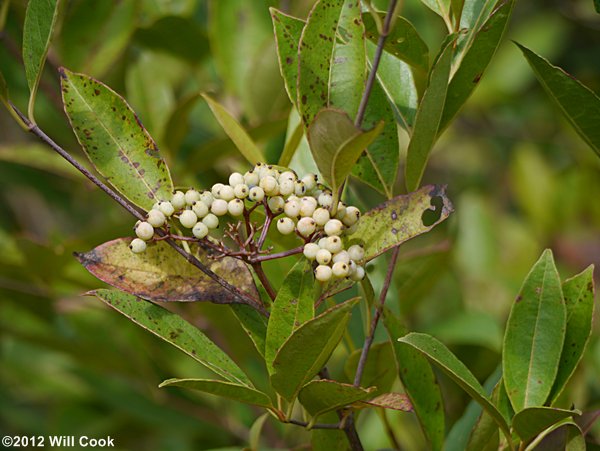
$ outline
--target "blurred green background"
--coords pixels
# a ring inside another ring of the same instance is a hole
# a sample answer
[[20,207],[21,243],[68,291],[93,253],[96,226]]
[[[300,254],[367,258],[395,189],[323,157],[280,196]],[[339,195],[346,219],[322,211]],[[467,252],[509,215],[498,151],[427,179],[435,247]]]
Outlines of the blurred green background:
[[[438,143],[425,176],[425,183],[447,184],[456,209],[451,219],[429,234],[404,245],[389,301],[414,330],[432,333],[449,345],[483,382],[498,365],[503,328],[512,301],[528,271],[545,247],[553,248],[562,278],[568,277],[592,263],[600,264],[600,160],[577,136],[543,92],[511,39],[522,43],[568,71],[596,92],[600,92],[600,15],[594,12],[592,0],[518,1],[508,35],[472,98]],[[112,238],[131,235],[132,219],[65,163],[17,127],[5,111],[0,111],[0,434],[113,436],[118,449],[147,450],[197,450],[245,446],[258,410],[210,396],[156,387],[166,377],[207,377],[204,369],[83,292],[103,285],[87,273],[72,256],[73,251],[85,251]],[[274,6],[304,19],[313,2],[309,0],[123,0],[119,2],[64,0],[41,86],[36,113],[38,124],[61,145],[85,161],[62,111],[56,67],[61,66],[99,78],[126,98],[157,142],[170,165],[176,185],[205,188],[222,179],[231,171],[248,169],[232,143],[225,137],[199,94],[210,92],[239,117],[272,162],[277,161],[286,137],[289,107],[277,63],[268,6]],[[258,381],[265,378],[255,350],[226,307],[200,304],[169,306],[202,329]],[[26,111],[28,91],[19,54],[26,1],[12,1],[0,40],[0,64],[16,105]],[[565,396],[565,405],[587,410],[600,408],[600,327],[596,321],[593,337],[583,362]],[[443,35],[443,21],[416,0],[405,0],[403,14],[413,22],[435,55]],[[299,429],[266,422],[263,446],[285,449],[305,443],[308,437]],[[449,427],[463,414],[468,398],[441,374]],[[423,440],[411,415],[390,415],[409,451],[425,448]],[[368,450],[388,446],[375,414],[362,416],[358,425]],[[350,193],[365,210],[384,199],[367,187],[353,180]],[[385,256],[368,269],[376,287],[383,282]],[[359,317],[353,318],[355,343],[363,339]],[[310,161],[296,157],[294,167],[301,170],[312,167]],[[286,269],[271,265],[277,281]]]

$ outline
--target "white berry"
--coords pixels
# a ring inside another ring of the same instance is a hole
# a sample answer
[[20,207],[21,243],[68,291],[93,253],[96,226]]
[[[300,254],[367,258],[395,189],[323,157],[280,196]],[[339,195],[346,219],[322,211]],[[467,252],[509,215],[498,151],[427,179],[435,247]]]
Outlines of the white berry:
[[270,209],[272,213],[277,214],[281,213],[284,209],[285,202],[282,196],[276,196],[275,197],[271,197],[267,202]]
[[306,186],[305,188],[304,182],[300,181],[296,181],[295,183],[294,181],[294,191],[296,196],[300,196],[304,195],[306,191]]
[[229,214],[234,217],[242,215],[244,211],[244,203],[245,202],[240,199],[234,199],[229,201],[227,205],[227,209]]
[[318,180],[318,178],[316,174],[307,174],[301,179],[305,186],[306,191],[310,192],[311,191],[315,188]]
[[219,191],[219,195],[220,199],[227,201],[227,202],[235,198],[234,188],[232,186],[228,185],[223,185]]
[[281,181],[286,180],[290,180],[293,182],[297,180],[297,178],[296,174],[292,171],[285,171],[280,174],[279,179]]
[[312,216],[318,226],[323,226],[328,222],[330,218],[330,214],[328,210],[324,208],[320,207],[322,208],[317,208],[314,212]]
[[233,187],[239,184],[244,184],[244,177],[241,173],[233,172],[229,177],[229,185]]
[[142,221],[137,224],[135,228],[135,232],[138,237],[139,238],[145,241],[149,240],[153,237],[154,233],[154,229],[152,225],[150,223],[143,221]]
[[207,226],[202,222],[198,222],[193,226],[192,230],[192,234],[197,238],[200,239],[205,238],[208,234],[209,230]]
[[306,243],[304,247],[303,252],[304,256],[310,260],[315,260],[317,254],[320,249],[319,245],[315,243]]
[[342,251],[343,247],[342,241],[340,237],[333,235],[335,236],[331,236],[324,238],[324,244],[322,248],[326,249],[333,254],[337,253],[341,251]]
[[158,206],[158,210],[164,214],[165,216],[169,217],[174,213],[175,209],[171,203],[172,202],[165,201],[161,202],[160,202]]
[[354,281],[358,281],[362,280],[365,276],[365,271],[363,267],[361,266],[357,266],[354,272],[350,274],[350,278]]
[[343,216],[342,221],[346,226],[350,227],[357,223],[360,217],[360,210],[354,206],[350,206],[345,209],[347,210],[346,211],[344,217]]
[[212,204],[211,208],[211,212],[217,216],[222,216],[228,213],[228,203],[226,200],[220,199],[215,199]]
[[[193,205],[196,201],[200,200],[200,194],[199,192],[193,189],[191,189],[186,192],[184,196],[185,200],[185,203],[189,206]],[[184,206],[180,207],[181,208]]]
[[220,192],[221,188],[225,186],[225,185],[221,183],[217,183],[212,186],[211,193],[214,198],[220,198]]
[[186,203],[185,194],[181,191],[176,191],[171,199],[171,203],[175,209],[175,210],[179,210],[185,207]]
[[311,235],[316,229],[316,224],[314,220],[310,217],[302,217],[298,222],[297,226],[297,230],[302,236],[307,237]]
[[249,171],[244,174],[244,182],[248,187],[252,187],[258,185],[259,181],[259,176],[256,172],[252,171]]
[[193,212],[195,213],[198,218],[202,218],[206,216],[208,214],[209,210],[208,206],[203,202],[200,200],[194,203],[192,207]]
[[283,179],[285,180],[280,180],[279,185],[279,193],[283,196],[287,196],[294,193],[295,192],[295,188],[294,181],[289,179]]
[[316,256],[316,260],[319,264],[324,265],[326,265],[330,263],[332,258],[332,254],[327,250],[325,249],[321,249],[317,252]]
[[249,199],[255,202],[261,202],[264,198],[265,194],[264,190],[260,187],[258,186],[254,186],[256,187],[251,188],[249,194]]
[[307,197],[303,197],[301,201],[300,211],[300,215],[304,217],[312,217],[313,214],[316,209],[316,202],[313,203],[310,199],[314,200],[314,198]]
[[202,223],[203,223],[210,229],[215,229],[219,227],[219,221],[218,217],[211,213],[209,213],[202,219]]
[[365,253],[364,249],[362,246],[358,245],[353,245],[348,248],[347,252],[351,259],[357,262],[363,260]]
[[291,218],[295,218],[299,216],[300,212],[301,205],[300,201],[296,199],[292,199],[288,198],[288,199],[285,203],[284,207],[284,211],[285,215]]
[[278,184],[276,180],[273,176],[268,175],[261,178],[259,185],[264,191],[265,194],[269,196],[276,196],[279,192],[279,188]]
[[200,200],[204,203],[209,207],[211,206],[213,201],[214,201],[214,197],[210,191],[204,190],[200,195]]
[[319,265],[315,270],[315,279],[321,282],[326,282],[330,280],[332,276],[332,268],[328,266],[324,265]]
[[147,245],[145,241],[139,238],[136,238],[131,241],[129,247],[133,253],[140,253],[145,251],[147,247]]
[[322,207],[326,207],[331,208],[333,204],[333,198],[331,194],[326,192],[323,193],[318,196],[318,202]]
[[325,224],[324,229],[325,232],[328,236],[339,235],[341,234],[343,230],[343,226],[342,222],[336,219],[331,219]]
[[242,183],[243,184],[238,184],[234,186],[234,194],[236,198],[240,199],[244,199],[248,196],[249,192],[249,188],[246,184]]
[[166,220],[166,218],[164,214],[159,210],[153,209],[148,212],[147,218],[147,222],[154,227],[159,227],[163,226]]
[[295,226],[293,220],[287,217],[282,217],[284,218],[280,218],[277,222],[277,228],[280,233],[284,235],[287,235],[293,233]]
[[335,263],[341,262],[349,264],[351,258],[348,251],[342,250],[341,251],[335,254],[334,255],[332,261]]
[[186,228],[191,228],[197,223],[198,219],[198,218],[195,213],[191,210],[185,210],[179,215],[179,220],[182,226]]
[[342,220],[346,213],[346,205],[342,202],[338,202],[338,205],[335,216],[336,219]]
[[340,278],[345,277],[348,275],[349,271],[349,265],[345,262],[341,262],[341,261],[333,264],[332,268],[332,272],[334,276]]

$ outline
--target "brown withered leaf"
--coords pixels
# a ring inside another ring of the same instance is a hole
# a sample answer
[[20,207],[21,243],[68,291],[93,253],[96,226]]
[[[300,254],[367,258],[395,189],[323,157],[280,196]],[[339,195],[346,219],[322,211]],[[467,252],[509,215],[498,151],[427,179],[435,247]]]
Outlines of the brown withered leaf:
[[[131,238],[120,238],[105,243],[86,253],[74,254],[87,270],[101,280],[118,289],[145,299],[155,301],[173,301],[182,302],[205,301],[221,304],[240,303],[233,295],[212,279],[186,261],[164,241],[149,243],[145,252],[135,254],[128,248]],[[216,260],[209,259],[210,251],[195,245],[190,245],[193,254],[211,270],[231,284],[255,297],[259,296],[251,274],[245,262],[229,257]]]
[[368,407],[378,407],[407,412],[413,411],[413,407],[407,395],[402,393],[385,393],[374,398],[368,401],[358,401],[354,406],[363,408]]

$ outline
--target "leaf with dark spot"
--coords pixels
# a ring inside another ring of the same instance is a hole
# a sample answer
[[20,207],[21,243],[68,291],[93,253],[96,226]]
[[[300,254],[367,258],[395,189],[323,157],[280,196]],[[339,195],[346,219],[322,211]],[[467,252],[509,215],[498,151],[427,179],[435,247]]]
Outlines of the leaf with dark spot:
[[[86,253],[75,254],[86,269],[101,280],[121,290],[151,301],[175,301],[179,302],[208,301],[220,304],[226,304],[238,302],[237,298],[212,279],[186,261],[163,240],[149,245],[145,252],[138,254],[133,253],[128,247],[131,240],[127,238],[120,238],[103,244]],[[196,245],[191,246],[194,255],[198,258],[211,270],[225,279],[231,284],[253,296],[258,297],[252,276],[245,263],[230,257],[217,260],[210,260],[208,251]]]

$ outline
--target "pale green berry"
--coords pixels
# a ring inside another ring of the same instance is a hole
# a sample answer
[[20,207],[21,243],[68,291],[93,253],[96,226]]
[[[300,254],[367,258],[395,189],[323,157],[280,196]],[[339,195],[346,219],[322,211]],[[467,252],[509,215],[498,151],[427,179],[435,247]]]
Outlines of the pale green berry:
[[258,185],[260,179],[258,173],[257,173],[253,171],[249,171],[244,174],[244,184],[246,184],[250,188],[255,186]]
[[232,199],[234,200],[230,200],[227,206],[228,213],[232,216],[236,217],[242,215],[244,211],[244,203],[245,202],[240,199]]
[[265,195],[265,194],[264,190],[260,187],[259,186],[255,186],[250,189],[249,194],[249,199],[255,202],[260,202],[264,199]]
[[343,226],[342,222],[336,219],[331,219],[325,224],[324,229],[325,233],[329,236],[340,235],[342,232],[344,227]]
[[239,184],[244,184],[244,177],[241,173],[233,172],[229,177],[229,185],[233,187]]
[[347,235],[351,235],[355,233],[357,231],[358,227],[358,222],[353,225],[347,228],[345,232]]
[[306,191],[309,192],[313,190],[316,187],[318,179],[317,175],[310,173],[312,174],[307,174],[301,179],[305,186]]
[[300,208],[300,215],[303,217],[312,217],[313,214],[316,209],[316,202],[313,203],[310,199],[313,199],[311,198],[303,197],[301,201]]
[[279,193],[283,196],[287,196],[293,194],[295,191],[294,181],[289,179],[279,180]]
[[284,209],[284,211],[285,215],[291,218],[295,218],[299,217],[301,204],[299,200],[295,199],[291,199],[287,198],[289,199],[285,202]]
[[243,184],[238,184],[234,186],[234,193],[236,198],[240,199],[244,199],[248,196],[249,192],[249,188],[246,184],[242,183]]
[[333,254],[337,253],[342,251],[343,247],[342,239],[338,236],[330,236],[325,238],[325,240],[323,248],[326,249]]
[[175,209],[176,210],[180,210],[185,207],[186,203],[185,194],[181,191],[176,191],[173,195],[171,199],[171,203]]
[[347,251],[349,255],[350,259],[355,260],[353,261],[359,262],[363,260],[365,253],[364,248],[360,245],[355,244],[355,245],[350,246]]
[[365,271],[363,267],[357,265],[355,271],[350,274],[350,278],[354,281],[358,281],[362,280],[365,276]]
[[223,185],[219,191],[219,198],[228,202],[233,199],[235,198],[234,188],[232,186],[228,185]]
[[325,249],[319,249],[319,250],[316,255],[316,260],[319,264],[323,265],[327,265],[331,262],[332,258],[332,253]]
[[320,207],[322,208],[317,208],[314,212],[312,216],[318,226],[323,226],[328,222],[330,218],[330,214],[328,210],[324,208]]
[[211,213],[209,213],[202,219],[202,223],[203,223],[210,229],[215,229],[219,227],[219,221],[218,217]]
[[[187,190],[184,196],[185,200],[185,203],[189,206],[193,205],[196,201],[200,200],[200,194],[199,192],[193,189]],[[182,207],[179,208],[183,208],[183,205]]]
[[276,196],[279,192],[279,188],[278,184],[276,180],[273,176],[268,175],[261,178],[259,185],[264,191],[267,196]]
[[172,204],[173,203],[166,201],[162,201],[164,202],[160,202],[158,206],[158,210],[163,213],[166,217],[170,217],[175,211],[175,209]]
[[139,238],[145,241],[149,240],[153,237],[154,233],[154,227],[149,223],[145,221],[141,221],[137,223],[135,228],[135,232],[138,237]]
[[306,192],[306,188],[303,181],[295,181],[294,184],[294,192],[296,196],[301,196],[305,194]]
[[346,205],[342,202],[338,202],[338,205],[335,216],[336,219],[342,220],[346,213]]
[[348,251],[342,250],[337,253],[333,255],[333,259],[332,259],[334,263],[341,262],[345,263],[349,263],[351,258]]
[[159,210],[153,209],[148,212],[147,218],[147,222],[154,227],[160,227],[164,225],[165,224],[166,218],[164,214]]
[[343,216],[342,221],[346,226],[350,227],[357,223],[359,219],[361,214],[359,209],[353,206],[348,206],[346,210],[344,217]]
[[317,243],[306,243],[304,247],[303,252],[304,256],[311,261],[316,259],[316,256],[320,248]]
[[200,200],[204,203],[209,207],[211,206],[213,201],[214,201],[214,197],[210,191],[206,190],[200,194]]
[[330,280],[332,276],[332,268],[326,265],[319,265],[315,270],[315,279],[321,282],[326,282]]
[[348,276],[349,272],[349,267],[348,263],[340,261],[333,264],[332,269],[333,276],[340,278],[342,278]]
[[277,222],[277,228],[280,233],[284,235],[287,235],[293,233],[295,226],[293,220],[287,217],[282,217],[284,218],[280,218]]
[[211,213],[215,214],[217,216],[222,216],[228,213],[228,203],[226,200],[220,199],[215,199],[212,204],[211,207]]
[[207,226],[202,222],[198,222],[193,226],[192,231],[192,233],[196,238],[201,239],[205,238],[208,234],[209,230]]
[[281,213],[284,210],[285,202],[282,196],[276,196],[268,199],[267,203],[272,213],[277,214]]
[[131,241],[129,247],[133,253],[140,253],[145,251],[147,247],[147,245],[145,241],[139,238],[136,238]]
[[320,206],[324,207],[331,208],[333,204],[333,198],[331,194],[327,192],[323,192],[325,193],[321,193],[318,197],[318,202]]
[[195,213],[198,218],[202,218],[206,216],[209,212],[209,208],[203,201],[199,200],[194,203],[192,207],[193,212]]
[[198,218],[196,214],[191,210],[185,210],[179,215],[179,220],[182,226],[186,228],[191,228],[198,222]]
[[298,221],[297,228],[298,233],[303,237],[307,237],[314,233],[316,229],[316,224],[312,217],[303,217]]
[[216,183],[218,184],[214,184],[211,189],[211,194],[212,194],[214,198],[220,198],[220,191],[223,186],[225,186],[225,185],[221,183]]
[[286,180],[290,180],[293,182],[297,180],[297,175],[292,171],[285,171],[280,174],[279,179],[281,181]]

